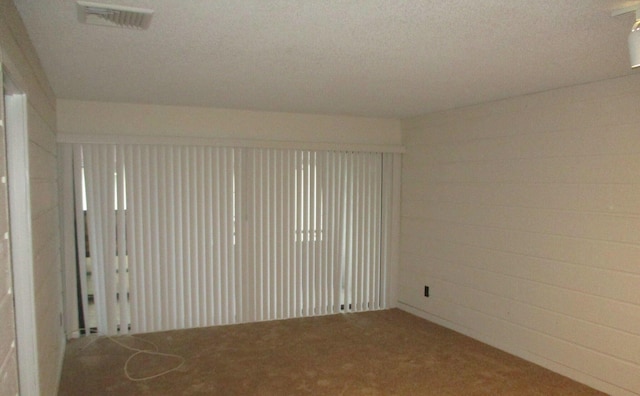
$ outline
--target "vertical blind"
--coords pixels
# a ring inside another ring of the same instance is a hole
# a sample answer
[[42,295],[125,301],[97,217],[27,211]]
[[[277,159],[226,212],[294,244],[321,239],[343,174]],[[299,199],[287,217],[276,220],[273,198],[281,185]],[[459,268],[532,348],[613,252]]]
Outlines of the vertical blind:
[[[132,144],[83,144],[73,144],[78,269],[84,274],[90,258],[93,284],[89,285],[80,276],[81,310],[88,311],[87,290],[92,289],[98,331],[108,334],[134,333],[385,308],[388,304],[389,230],[391,226],[391,193],[394,161],[399,161],[398,154],[278,149],[202,147]],[[86,199],[86,228],[81,202]],[[88,235],[89,255],[82,243]]]

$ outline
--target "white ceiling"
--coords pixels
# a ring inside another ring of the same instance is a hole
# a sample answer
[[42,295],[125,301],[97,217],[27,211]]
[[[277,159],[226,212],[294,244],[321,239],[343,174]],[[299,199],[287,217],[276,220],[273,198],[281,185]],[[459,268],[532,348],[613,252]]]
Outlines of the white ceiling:
[[105,3],[155,9],[149,30],[140,31],[79,24],[74,0],[15,0],[57,98],[70,99],[217,107],[277,111],[391,117],[407,117],[492,100],[636,73],[629,68],[626,39],[634,20],[633,13],[611,18],[612,9],[639,3],[635,1],[601,0],[156,0],[93,0]]

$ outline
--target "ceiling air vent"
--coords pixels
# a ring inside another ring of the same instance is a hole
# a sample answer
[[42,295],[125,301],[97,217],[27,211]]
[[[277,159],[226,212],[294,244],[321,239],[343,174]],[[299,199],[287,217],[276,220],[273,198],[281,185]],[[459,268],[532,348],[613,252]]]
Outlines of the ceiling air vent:
[[153,14],[153,10],[123,6],[102,4],[82,1],[77,1],[78,9],[78,20],[82,23],[104,26],[128,28],[133,29],[144,29],[148,28]]

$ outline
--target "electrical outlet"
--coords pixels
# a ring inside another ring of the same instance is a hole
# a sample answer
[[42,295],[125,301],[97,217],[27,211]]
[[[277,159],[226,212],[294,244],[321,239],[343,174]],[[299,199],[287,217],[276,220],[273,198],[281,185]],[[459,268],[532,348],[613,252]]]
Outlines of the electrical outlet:
[[425,284],[424,289],[424,295],[425,297],[429,297],[429,286],[426,286]]

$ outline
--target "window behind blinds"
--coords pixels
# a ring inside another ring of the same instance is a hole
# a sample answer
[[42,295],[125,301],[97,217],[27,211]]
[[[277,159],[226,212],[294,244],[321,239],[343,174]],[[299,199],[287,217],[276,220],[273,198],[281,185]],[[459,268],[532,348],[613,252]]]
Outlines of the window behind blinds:
[[[144,332],[385,308],[388,304],[392,183],[394,162],[399,160],[398,155],[380,153],[153,145],[73,144],[77,242],[88,236],[88,259],[83,243],[77,243],[80,274],[86,273],[90,261],[90,282],[81,276],[82,308],[85,312],[94,305],[97,330],[108,334]],[[86,199],[86,227],[81,203]]]

